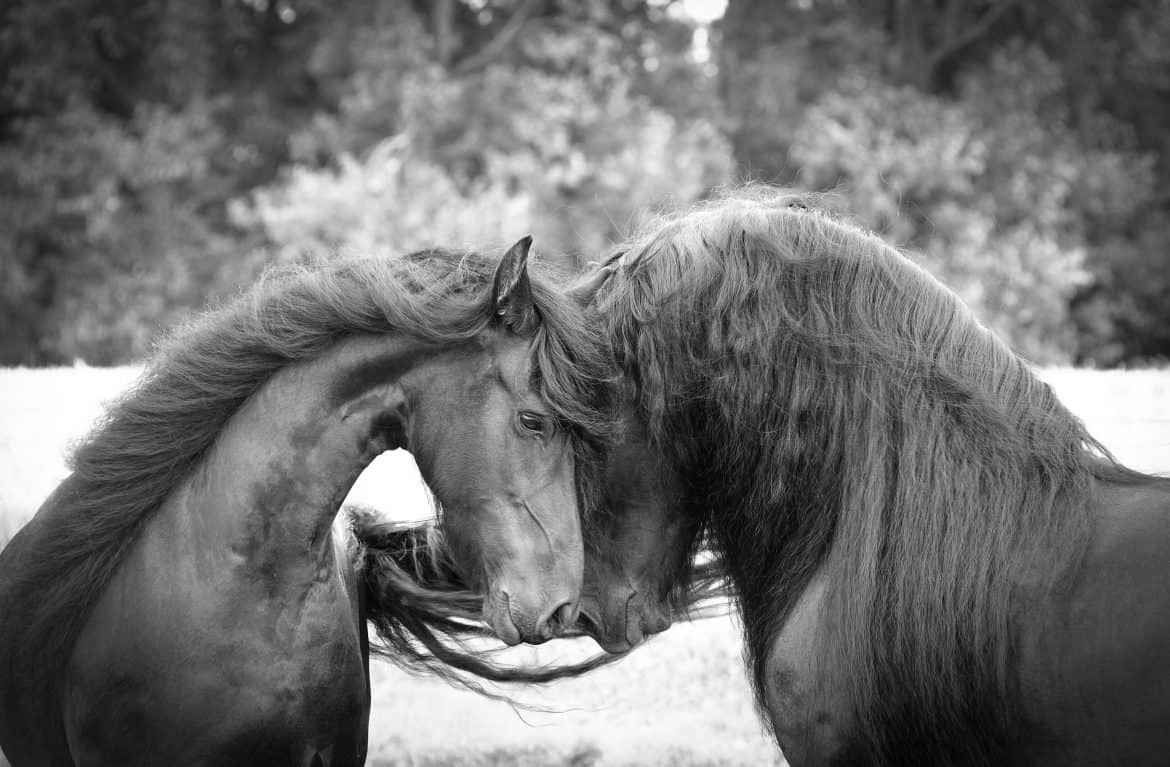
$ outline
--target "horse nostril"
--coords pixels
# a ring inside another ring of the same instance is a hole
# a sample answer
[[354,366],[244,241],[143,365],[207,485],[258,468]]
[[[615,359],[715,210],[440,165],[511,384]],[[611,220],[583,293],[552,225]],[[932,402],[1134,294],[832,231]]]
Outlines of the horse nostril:
[[578,617],[577,607],[571,600],[563,603],[553,610],[545,624],[544,636],[551,638],[560,634],[575,625]]
[[643,630],[644,634],[649,635],[660,633],[670,628],[672,624],[672,620],[668,612],[655,612],[643,619]]
[[577,621],[576,626],[583,632],[587,634],[593,635],[599,628],[596,622],[585,612],[580,612]]

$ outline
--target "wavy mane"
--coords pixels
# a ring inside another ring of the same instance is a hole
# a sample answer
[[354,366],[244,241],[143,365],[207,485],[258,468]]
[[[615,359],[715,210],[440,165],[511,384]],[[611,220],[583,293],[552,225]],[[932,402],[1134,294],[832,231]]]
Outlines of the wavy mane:
[[[43,690],[59,690],[72,647],[93,606],[150,516],[203,459],[230,417],[281,368],[319,354],[348,334],[399,333],[429,344],[452,345],[474,338],[493,322],[489,297],[497,260],[473,253],[430,250],[396,258],[364,258],[273,270],[241,297],[206,315],[175,336],[150,364],[134,388],[115,405],[71,458],[72,473],[43,506],[55,527],[26,559],[29,568],[18,576],[21,598],[41,606],[31,624],[20,627],[19,654],[8,659],[30,700],[41,698],[49,708],[60,702]],[[593,503],[595,455],[609,428],[606,386],[609,361],[595,325],[587,324],[577,306],[554,289],[550,275],[534,266],[529,267],[533,299],[542,320],[532,345],[533,377],[537,389],[569,430],[578,459],[578,484],[586,509]],[[60,722],[60,710],[42,712],[44,722]]]
[[[450,551],[443,543],[441,525],[411,526],[385,521],[370,509],[349,508],[350,555],[365,595],[367,620],[375,627],[376,637],[371,639],[370,651],[409,671],[428,673],[486,696],[526,708],[530,706],[484,688],[482,680],[498,683],[541,684],[581,675],[624,658],[627,653],[614,654],[600,653],[579,662],[560,662],[536,666],[497,661],[496,656],[507,649],[478,617],[483,596],[468,591],[450,559]],[[681,578],[670,596],[675,617],[690,620],[725,613],[728,595],[723,571],[712,563],[699,563]],[[579,627],[562,634],[558,639],[586,637],[585,632]]]
[[593,303],[626,373],[638,386],[640,410],[655,441],[694,482],[713,544],[740,599],[757,697],[762,703],[768,646],[816,571],[828,578],[816,662],[840,667],[866,753],[881,764],[909,742],[946,764],[973,742],[994,756],[1022,719],[1014,667],[1013,613],[1059,584],[1085,550],[1089,527],[1089,494],[1094,481],[1138,482],[1152,479],[1119,465],[1020,358],[980,324],[955,295],[881,239],[815,208],[816,200],[762,188],[737,191],[688,212],[654,221],[606,260]]
[[[468,591],[450,558],[449,548],[442,544],[442,528],[438,525],[403,525],[382,519],[373,510],[349,506],[350,557],[364,591],[366,618],[373,626],[378,638],[371,638],[370,651],[410,671],[424,672],[489,697],[527,708],[507,696],[484,689],[481,682],[541,684],[578,676],[618,661],[629,653],[597,654],[582,661],[531,666],[496,661],[496,656],[506,649],[479,617],[483,596]],[[715,562],[700,562],[681,575],[669,597],[675,618],[687,621],[727,613],[727,577]],[[577,626],[557,638],[585,638],[586,632]]]
[[[409,671],[430,674],[488,697],[526,707],[505,695],[485,689],[481,681],[534,684],[580,675],[621,659],[622,655],[597,655],[575,663],[559,663],[536,667],[520,666],[495,660],[495,656],[508,649],[480,619],[481,595],[468,591],[449,558],[451,552],[444,544],[440,525],[406,526],[379,519],[377,514],[363,509],[349,509],[350,557],[364,592],[366,616],[377,634],[370,640],[370,651]],[[583,636],[579,631],[565,636]]]

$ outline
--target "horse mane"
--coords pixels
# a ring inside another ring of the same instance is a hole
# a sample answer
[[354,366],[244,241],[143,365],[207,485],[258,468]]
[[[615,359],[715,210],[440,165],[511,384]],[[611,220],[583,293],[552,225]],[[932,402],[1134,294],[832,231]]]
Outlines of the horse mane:
[[[425,673],[489,697],[517,703],[506,696],[483,688],[481,680],[500,683],[544,683],[585,673],[621,659],[622,655],[596,655],[580,662],[530,667],[498,662],[493,658],[506,648],[480,619],[481,595],[468,590],[449,558],[450,550],[444,545],[441,525],[408,526],[379,519],[378,515],[362,509],[349,509],[350,556],[363,591],[366,617],[377,633],[370,641],[370,652],[385,658],[407,671]],[[583,636],[579,631],[566,636]]]
[[[519,666],[494,660],[505,648],[482,621],[480,614],[482,595],[469,591],[449,558],[451,552],[444,544],[441,524],[408,525],[384,520],[372,509],[348,508],[350,557],[363,592],[367,621],[374,626],[376,636],[370,639],[370,651],[409,671],[437,676],[454,685],[465,687],[486,696],[522,706],[507,696],[483,688],[482,680],[498,683],[541,684],[581,675],[622,659],[628,653],[596,654],[580,662]],[[714,561],[695,564],[670,594],[675,617],[691,620],[723,612],[726,604],[725,575]],[[586,636],[578,627],[562,634],[562,639]]]
[[954,294],[882,239],[819,209],[816,199],[758,186],[730,192],[697,208],[651,222],[603,262],[604,279],[593,278],[592,304],[622,367],[637,388],[639,409],[653,440],[693,482],[712,543],[740,601],[757,698],[763,706],[768,648],[815,572],[825,575],[827,586],[813,668],[838,670],[864,750],[878,763],[896,763],[902,747],[940,764],[965,759],[999,761],[1009,735],[1025,725],[1014,672],[1014,612],[1059,586],[1087,547],[1093,482],[1142,482],[1152,479],[1117,463],[1022,360],[982,325]]
[[[59,695],[64,670],[73,646],[93,607],[150,516],[204,458],[220,432],[245,401],[286,365],[315,357],[347,335],[400,333],[434,345],[452,345],[471,340],[494,323],[489,297],[497,260],[475,253],[432,249],[394,258],[362,258],[272,269],[246,293],[198,319],[167,342],[130,392],[115,404],[71,457],[71,474],[44,504],[56,525],[37,550],[26,557],[28,569],[16,575],[23,600],[38,606],[9,660],[32,701],[39,696],[47,710],[27,721],[60,722]],[[542,321],[534,334],[531,355],[534,386],[567,429],[578,460],[578,485],[586,509],[594,502],[596,454],[609,430],[606,383],[610,363],[596,326],[586,322],[578,306],[555,289],[553,274],[535,264],[529,267],[533,302]]]

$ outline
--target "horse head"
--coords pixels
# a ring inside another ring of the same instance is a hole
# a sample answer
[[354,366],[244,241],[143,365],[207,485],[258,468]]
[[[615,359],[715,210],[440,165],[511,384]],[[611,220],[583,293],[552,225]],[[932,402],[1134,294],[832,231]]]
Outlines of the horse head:
[[[593,637],[605,651],[618,654],[633,649],[646,638],[669,628],[675,612],[691,603],[692,557],[699,530],[698,519],[687,511],[685,481],[666,454],[651,439],[636,406],[633,386],[627,386],[618,422],[617,437],[604,456],[602,509],[587,522],[586,533],[585,572],[578,628]],[[589,307],[597,292],[618,267],[607,263],[585,277],[570,294],[581,304]]]
[[435,362],[412,403],[405,441],[418,462],[420,471],[440,502],[443,526],[455,569],[468,585],[484,594],[483,615],[496,634],[507,644],[543,642],[576,622],[583,567],[583,547],[576,492],[574,453],[568,433],[539,391],[531,346],[542,329],[543,318],[534,301],[526,264],[530,239],[526,237],[508,251],[496,272],[487,307],[493,320],[472,344]]
[[591,520],[586,532],[585,578],[582,594],[580,628],[594,638],[609,653],[627,652],[651,635],[669,629],[686,579],[697,529],[684,510],[683,479],[647,439],[639,422],[631,415],[623,419],[624,435],[605,458],[603,509]]

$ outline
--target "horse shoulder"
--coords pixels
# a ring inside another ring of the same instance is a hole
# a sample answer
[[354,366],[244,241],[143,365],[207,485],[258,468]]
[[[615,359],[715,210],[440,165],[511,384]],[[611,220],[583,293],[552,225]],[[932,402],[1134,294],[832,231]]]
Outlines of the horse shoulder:
[[1021,621],[1020,681],[1025,709],[1037,728],[1037,750],[1057,761],[1067,756],[1084,763],[1164,764],[1170,747],[1170,617],[1170,485],[1164,483],[1145,486],[1102,486],[1095,498],[1095,518],[1090,545],[1074,576],[1053,594],[1034,601]]
[[216,764],[311,763],[314,756],[329,751],[322,764],[360,764],[364,756],[370,697],[364,626],[357,612],[358,593],[344,544],[329,541],[330,560],[319,585],[301,602],[292,604],[278,595],[267,595],[252,580],[236,577],[229,561],[208,562],[209,551],[196,556],[186,549],[194,545],[174,509],[184,495],[180,492],[149,523],[95,606],[70,656],[63,703],[69,748],[80,764],[176,763],[192,753],[212,754]]
[[815,668],[822,604],[827,580],[819,573],[811,580],[770,645],[767,658],[764,697],[772,728],[788,763],[795,767],[838,764],[847,752],[851,737],[851,707],[840,686],[836,670]]

